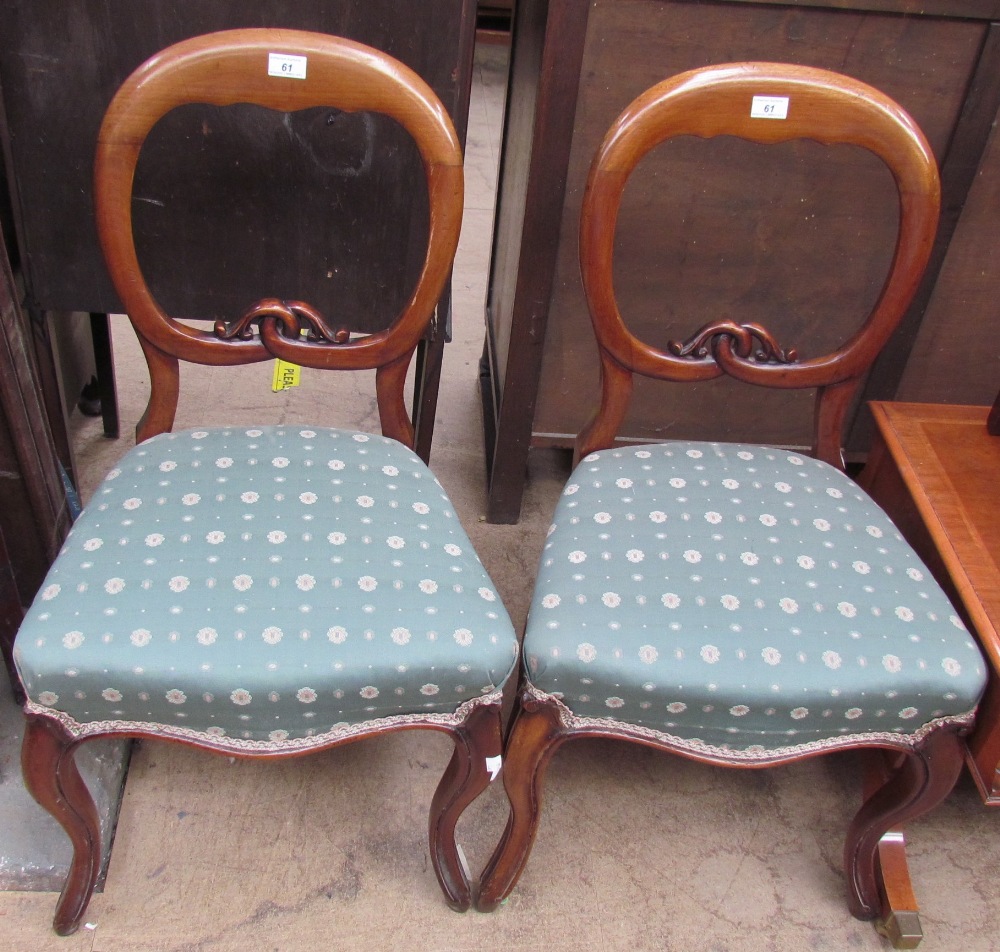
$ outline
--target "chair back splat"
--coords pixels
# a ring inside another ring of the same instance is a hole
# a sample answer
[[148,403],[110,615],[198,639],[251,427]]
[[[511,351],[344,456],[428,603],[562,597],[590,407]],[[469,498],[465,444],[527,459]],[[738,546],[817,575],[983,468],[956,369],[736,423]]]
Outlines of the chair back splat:
[[[580,231],[581,270],[601,358],[602,398],[599,414],[577,439],[578,457],[611,444],[627,409],[632,373],[681,382],[704,381],[723,375],[764,387],[818,389],[814,456],[843,468],[841,445],[844,415],[865,373],[902,318],[924,270],[936,233],[940,196],[936,164],[927,142],[910,117],[892,100],[863,83],[815,69],[761,63],[713,67],[684,74],[657,85],[636,99],[611,127],[594,160],[586,189]],[[613,289],[612,270],[617,217],[626,181],[643,157],[659,143],[682,134],[707,138],[728,135],[766,144],[802,139],[859,146],[877,155],[891,171],[899,192],[900,221],[894,257],[878,301],[854,334],[833,352],[799,361],[796,350],[766,328],[729,319],[709,322],[683,341],[671,341],[665,350],[656,348],[633,336],[618,308]],[[784,120],[752,116],[753,99],[788,103]]]
[[[501,746],[501,690],[519,654],[513,628],[443,489],[413,450],[413,429],[402,398],[406,369],[446,284],[457,244],[463,208],[462,156],[450,119],[430,88],[406,66],[373,49],[337,37],[286,30],[235,30],[199,37],[168,48],[140,67],[117,92],[101,127],[95,165],[96,220],[110,275],[133,323],[151,372],[151,396],[133,448],[105,479],[80,517],[18,633],[15,650],[28,720],[22,754],[25,782],[36,799],[61,823],[73,842],[73,861],[53,922],[60,935],[74,932],[86,910],[100,867],[100,822],[73,758],[77,746],[99,736],[161,738],[240,757],[295,756],[395,730],[423,728],[446,732],[455,748],[428,809],[431,863],[449,905],[461,911],[471,905],[471,886],[455,841],[455,825],[466,806],[488,786]],[[144,280],[132,232],[133,179],[143,140],[161,117],[186,103],[253,104],[284,112],[320,107],[385,114],[409,132],[421,156],[430,210],[426,254],[413,291],[390,327],[367,335],[327,319],[306,302],[273,298],[249,303],[245,313],[206,330],[165,313]],[[208,427],[172,432],[179,391],[179,360],[208,365],[236,365],[278,358],[321,370],[375,370],[381,435],[307,424]],[[274,56],[297,67],[291,76],[272,68]]]
[[[908,307],[929,256],[938,219],[939,185],[935,162],[923,135],[900,106],[863,83],[830,72],[781,64],[739,63],[694,70],[654,86],[628,106],[607,134],[592,164],[580,218],[581,271],[600,356],[602,382],[600,408],[577,442],[578,463],[557,507],[544,551],[526,629],[520,698],[506,746],[504,778],[512,812],[503,838],[485,871],[477,906],[488,911],[510,893],[524,868],[539,825],[545,769],[561,743],[576,737],[619,738],[721,766],[768,767],[851,747],[875,751],[862,805],[847,832],[843,861],[850,909],[857,917],[914,925],[905,870],[884,867],[879,841],[897,825],[930,810],[946,796],[962,768],[963,742],[987,676],[982,656],[943,592],[885,514],[843,473],[842,429],[860,382]],[[875,154],[890,169],[899,193],[898,233],[889,270],[874,306],[851,336],[827,354],[811,355],[764,321],[712,320],[683,339],[655,347],[631,332],[616,300],[612,275],[618,210],[628,178],[649,150],[675,135],[711,138],[722,134],[769,144],[804,138],[859,146]],[[814,457],[758,444],[681,441],[637,445],[615,442],[629,404],[634,374],[682,383],[728,376],[761,387],[816,388]]]
[[[234,365],[280,357],[304,366],[322,369],[378,369],[377,381],[380,416],[385,434],[412,445],[412,428],[403,406],[403,382],[408,361],[425,330],[449,274],[459,234],[463,207],[462,153],[448,115],[431,89],[407,66],[360,43],[290,30],[236,30],[193,39],[170,48],[148,60],[126,81],[110,105],[100,131],[95,162],[95,201],[100,242],[117,290],[143,344],[152,375],[150,408],[139,426],[139,441],[170,429],[177,405],[177,358],[204,364]],[[163,312],[144,281],[132,234],[132,184],[142,143],[157,121],[171,110],[192,102],[223,106],[247,102],[285,112],[325,106],[345,111],[371,111],[393,118],[411,134],[423,161],[431,211],[426,254],[420,276],[409,300],[389,329],[354,339],[349,327],[331,328],[308,304],[268,299],[253,305],[236,321],[218,324],[213,331],[202,331],[183,324]],[[291,43],[308,60],[305,77],[272,76],[268,71],[269,55]],[[300,340],[299,330],[308,331],[308,340]]]

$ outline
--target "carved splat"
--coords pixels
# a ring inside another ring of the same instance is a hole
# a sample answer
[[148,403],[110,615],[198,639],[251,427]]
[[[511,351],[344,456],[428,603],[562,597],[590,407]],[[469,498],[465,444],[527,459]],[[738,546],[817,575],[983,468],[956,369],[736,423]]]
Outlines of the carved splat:
[[715,356],[720,339],[728,339],[731,343],[730,349],[736,357],[761,363],[794,363],[798,358],[797,352],[794,348],[783,350],[767,329],[756,323],[740,324],[726,318],[708,323],[687,340],[682,342],[674,340],[668,341],[668,348],[675,356],[701,360]]
[[302,331],[306,331],[306,341],[333,344],[344,344],[351,340],[351,332],[347,327],[332,328],[321,314],[305,302],[273,299],[263,299],[246,311],[240,318],[228,322],[220,320],[215,323],[214,329],[216,336],[223,340],[238,339],[251,341],[254,337],[254,327],[268,320],[280,324],[283,337],[294,340],[300,339]]

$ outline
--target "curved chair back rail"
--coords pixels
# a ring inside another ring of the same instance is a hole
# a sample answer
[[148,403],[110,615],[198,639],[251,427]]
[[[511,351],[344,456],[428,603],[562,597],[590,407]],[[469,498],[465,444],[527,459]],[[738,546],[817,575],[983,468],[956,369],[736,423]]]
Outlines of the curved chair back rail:
[[[782,64],[754,63],[723,65],[685,73],[654,86],[631,103],[609,130],[592,163],[583,205],[580,232],[581,271],[601,358],[603,389],[600,414],[578,438],[578,457],[611,444],[627,409],[632,372],[676,382],[705,380],[725,374],[748,383],[783,388],[818,388],[818,414],[823,422],[816,435],[815,456],[842,467],[841,447],[843,418],[859,382],[906,312],[926,264],[935,238],[941,191],[934,157],[921,131],[899,105],[867,84],[823,70]],[[856,332],[834,352],[800,361],[765,328],[728,320],[706,325],[684,343],[674,342],[666,350],[651,346],[631,333],[615,299],[612,271],[617,217],[626,181],[644,156],[663,141],[683,134],[707,138],[729,135],[765,144],[807,138],[826,144],[844,143],[865,148],[879,157],[891,171],[899,193],[899,229],[894,256],[879,298]],[[755,97],[788,102],[786,119],[757,118],[750,114]]]
[[[199,37],[166,49],[138,69],[115,96],[101,130],[94,177],[98,227],[110,274],[126,306],[150,368],[152,393],[134,446],[96,489],[26,616],[14,645],[28,719],[21,759],[27,787],[72,838],[74,859],[53,920],[57,933],[73,933],[83,917],[100,869],[100,823],[73,756],[79,745],[99,736],[160,738],[238,757],[291,757],[391,731],[421,728],[449,733],[455,749],[429,806],[430,861],[449,905],[462,911],[472,903],[472,888],[455,840],[455,825],[466,806],[488,786],[499,758],[502,688],[519,654],[513,627],[443,488],[413,451],[413,432],[402,397],[406,368],[450,275],[463,209],[463,158],[444,107],[419,77],[386,54],[337,37],[284,30],[237,30]],[[322,106],[385,113],[409,131],[421,154],[430,204],[425,263],[406,306],[388,329],[362,337],[330,324],[306,302],[264,299],[236,320],[202,331],[165,315],[142,277],[131,230],[132,181],[143,140],[160,117],[178,105],[252,103],[283,111]],[[321,370],[375,368],[381,435],[302,425],[218,426],[172,432],[179,388],[179,360],[218,366],[254,362],[278,356]],[[270,53],[305,60],[305,78],[269,74]]]
[[[323,369],[379,369],[378,392],[383,424],[401,442],[412,443],[412,431],[402,407],[403,380],[411,355],[427,327],[446,282],[457,245],[463,210],[462,152],[450,120],[434,93],[418,75],[394,58],[353,41],[300,31],[243,29],[222,32],[181,42],[152,57],[127,79],[110,104],[99,133],[95,162],[95,198],[99,239],[117,291],[141,339],[153,377],[150,409],[140,426],[140,440],[170,428],[176,404],[176,358],[212,365],[232,365],[280,357],[304,366]],[[422,158],[431,210],[426,252],[420,276],[406,305],[388,329],[352,339],[348,327],[338,337],[324,336],[322,320],[303,321],[303,328],[314,332],[304,341],[274,311],[289,302],[248,302],[247,316],[261,327],[259,336],[204,331],[187,325],[164,313],[144,280],[132,233],[132,185],[142,144],[157,121],[173,109],[191,103],[227,105],[250,103],[285,112],[325,106],[348,111],[372,110],[396,120],[412,137]],[[290,52],[307,59],[305,78],[269,74],[269,56]]]
[[[738,63],[690,71],[652,87],[628,106],[608,132],[593,161],[580,216],[580,265],[601,361],[601,404],[593,421],[577,440],[579,462],[559,502],[543,553],[523,643],[522,686],[505,750],[504,780],[512,810],[503,838],[484,873],[477,906],[492,910],[513,888],[526,864],[538,828],[546,767],[562,743],[580,737],[618,738],[720,766],[761,768],[849,748],[874,750],[880,763],[847,834],[843,858],[851,912],[859,917],[889,919],[902,911],[896,891],[907,871],[883,868],[879,841],[895,826],[932,809],[948,794],[962,766],[964,734],[986,683],[984,660],[942,591],[885,514],[843,472],[841,424],[857,385],[900,320],[917,286],[934,238],[940,198],[937,168],[924,137],[901,107],[867,85],[827,71],[780,64]],[[614,296],[613,271],[617,214],[629,175],[656,144],[680,134],[705,138],[729,134],[767,144],[805,138],[872,150],[891,170],[899,193],[899,228],[892,263],[877,301],[854,334],[831,354],[803,359],[773,328],[729,318],[711,322],[685,339],[655,348],[632,334]],[[641,445],[614,442],[629,402],[634,373],[684,383],[727,375],[757,386],[818,388],[813,458],[757,444],[678,441]],[[786,118],[756,117],[755,100],[764,107],[787,106]]]

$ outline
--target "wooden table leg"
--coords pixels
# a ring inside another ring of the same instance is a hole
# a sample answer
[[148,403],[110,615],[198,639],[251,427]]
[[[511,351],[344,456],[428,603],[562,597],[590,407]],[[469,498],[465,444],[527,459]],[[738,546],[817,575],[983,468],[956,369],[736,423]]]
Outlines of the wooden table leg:
[[109,314],[90,312],[90,322],[103,424],[105,436],[111,439],[118,439],[120,434],[117,394]]
[[883,836],[878,849],[881,872],[883,906],[876,924],[877,930],[888,938],[895,949],[915,949],[923,938],[917,902],[913,892],[907,863],[905,838],[902,831],[893,830]]
[[[895,949],[915,949],[924,937],[919,917],[919,909],[912,887],[906,854],[906,843],[902,829],[889,831],[881,838],[878,849],[880,872],[880,894],[882,902],[880,912],[875,924],[877,930],[888,938]],[[888,755],[881,752],[872,752],[867,756],[864,790],[865,798],[883,784],[888,774]]]
[[[968,766],[985,804],[994,807],[1000,807],[1000,674],[991,666],[989,684],[977,712],[976,726],[967,742],[969,751]],[[970,630],[977,630],[970,625]]]

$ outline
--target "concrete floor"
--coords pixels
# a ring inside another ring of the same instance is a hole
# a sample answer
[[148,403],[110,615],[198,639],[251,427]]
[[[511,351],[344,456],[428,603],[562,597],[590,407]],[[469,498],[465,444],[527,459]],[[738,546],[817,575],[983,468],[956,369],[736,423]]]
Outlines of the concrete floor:
[[[359,948],[386,950],[682,950],[686,952],[883,949],[886,941],[847,913],[840,861],[843,834],[860,796],[856,762],[846,754],[761,772],[714,769],[629,745],[589,741],[565,747],[550,769],[544,821],[527,870],[509,903],[492,915],[449,912],[441,897],[426,854],[426,810],[450,749],[446,737],[410,732],[281,763],[237,762],[166,744],[139,744],[132,758],[105,891],[92,901],[84,930],[63,940],[50,932],[53,893],[0,892],[0,949],[108,952],[259,952]],[[522,520],[517,526],[486,525],[478,369],[505,67],[505,49],[489,46],[479,52],[467,158],[467,212],[455,275],[454,341],[448,345],[432,462],[519,628],[523,627],[537,559],[556,498],[568,473],[565,453],[534,451]],[[1000,904],[993,837],[1000,834],[1000,812],[987,811],[965,776],[947,804],[909,830],[911,866],[929,952],[981,952],[1000,948]],[[177,423],[328,421],[359,428],[374,426],[374,396],[366,381],[305,372],[302,390],[272,395],[268,367],[187,375]],[[458,833],[474,872],[481,869],[502,829],[507,810],[499,783],[469,808]],[[124,434],[130,433],[144,406],[145,370],[127,323],[118,321],[115,341]],[[81,421],[76,437],[86,495],[132,440],[105,441],[97,422]],[[44,815],[10,810],[0,803],[5,827],[42,828]],[[3,758],[0,769],[16,776],[16,762]]]

